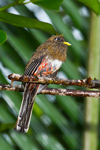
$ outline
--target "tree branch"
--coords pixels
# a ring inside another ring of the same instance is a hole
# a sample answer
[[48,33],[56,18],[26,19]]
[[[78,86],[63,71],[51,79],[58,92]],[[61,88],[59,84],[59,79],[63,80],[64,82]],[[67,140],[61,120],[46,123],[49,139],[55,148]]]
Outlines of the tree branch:
[[15,91],[22,92],[24,91],[24,86],[20,85],[14,85],[4,84],[0,84],[0,90]]
[[[35,83],[48,84],[54,84],[71,85],[80,86],[92,88],[100,88],[100,81],[95,79],[96,80],[92,80],[92,78],[90,77],[86,79],[80,80],[74,80],[64,79],[60,79],[56,77],[57,78],[45,78],[41,77],[39,78],[35,76],[33,77],[22,75],[17,74],[13,73],[13,74],[8,75],[8,79],[10,79],[11,80],[11,85],[5,84],[0,84],[0,90],[16,91],[23,92],[24,90],[24,86],[22,85],[12,85],[12,84],[14,81],[25,82]],[[40,94],[46,94],[55,95],[70,96],[74,96],[91,97],[100,97],[100,91],[96,91],[82,90],[65,89],[55,89],[47,88],[43,90]]]
[[17,74],[13,73],[9,75],[8,74],[8,79],[12,80],[13,83],[13,81],[26,82],[36,83],[47,84],[55,84],[68,85],[66,86],[70,85],[79,86],[91,88],[95,88],[100,89],[100,81],[96,79],[92,80],[92,78],[90,77],[86,79],[80,80],[79,79],[77,80],[64,79],[60,79],[56,77],[57,78],[42,78],[44,77],[39,78],[35,76],[33,77],[22,75]]
[[[99,99],[100,95],[100,91],[92,91],[86,90],[82,91],[84,90],[80,90],[66,89],[55,89],[47,88],[43,90],[40,94],[46,94],[55,95],[70,96],[75,96],[80,97],[78,96],[85,97],[98,97]],[[23,92],[24,90],[24,86],[19,85],[15,85],[11,86],[13,85],[4,84],[0,84],[0,90],[16,91]]]

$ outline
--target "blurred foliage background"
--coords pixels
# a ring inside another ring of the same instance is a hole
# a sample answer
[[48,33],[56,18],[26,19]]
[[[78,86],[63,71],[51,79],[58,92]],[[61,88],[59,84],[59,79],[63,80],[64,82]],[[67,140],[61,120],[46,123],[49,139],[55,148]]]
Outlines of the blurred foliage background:
[[[0,30],[2,30],[6,33],[7,37],[7,41],[0,46],[0,83],[9,83],[11,82],[5,77],[12,72],[22,74],[26,65],[33,53],[39,45],[46,41],[49,37],[57,32],[59,34],[63,34],[66,40],[72,44],[72,46],[68,47],[67,56],[67,60],[62,66],[58,73],[58,77],[64,78],[75,79],[82,79],[87,77],[88,75],[87,71],[89,58],[89,46],[91,21],[91,13],[89,9],[83,4],[73,0],[59,0],[59,2],[56,0],[46,1],[44,0],[43,3],[36,1],[36,5],[32,3],[25,4],[21,5],[17,5],[13,7],[9,7],[6,12],[35,19],[38,21],[49,22],[52,26],[44,24],[30,20],[25,20],[26,22],[22,22],[24,18],[16,18],[16,16],[10,16],[4,12],[0,11]],[[18,114],[20,108],[22,97],[22,93],[17,92],[5,91],[0,91],[0,150],[28,150],[26,149],[33,150],[82,150],[84,146],[83,137],[84,137],[85,119],[85,102],[84,98],[80,97],[79,98],[75,97],[42,95],[38,95],[36,98],[32,116],[30,128],[27,134],[23,134],[17,133],[13,130]],[[1,11],[3,6],[6,6],[13,2],[13,3],[18,2],[23,3],[23,0],[11,1],[3,0],[5,1],[0,1]],[[68,88],[79,89],[79,87],[67,87],[55,85],[49,85],[49,87],[62,88]],[[100,149],[100,144],[98,144],[98,150]],[[5,22],[11,23],[12,24],[3,23]],[[20,84],[15,82],[14,84]],[[98,76],[93,76],[96,78]],[[100,142],[98,139],[98,143]]]

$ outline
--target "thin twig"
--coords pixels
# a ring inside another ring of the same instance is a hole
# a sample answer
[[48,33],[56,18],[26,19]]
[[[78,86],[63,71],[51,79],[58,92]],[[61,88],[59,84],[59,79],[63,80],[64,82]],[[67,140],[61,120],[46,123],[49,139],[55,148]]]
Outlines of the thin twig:
[[0,84],[0,90],[15,91],[22,92],[24,91],[24,86],[20,85],[14,85],[4,84]]
[[55,89],[47,88],[45,89],[40,93],[45,94],[55,95],[70,96],[85,97],[94,97],[99,98],[100,96],[100,91],[92,91],[86,90],[82,91],[84,90],[80,90],[66,89]]
[[22,75],[17,74],[13,73],[13,74],[8,75],[8,79],[12,80],[12,81],[27,82],[35,83],[48,84],[57,84],[68,85],[66,86],[70,85],[79,86],[85,87],[92,88],[100,89],[100,81],[96,79],[92,80],[92,78],[90,77],[86,79],[80,80],[79,79],[77,80],[64,79],[60,79],[56,77],[57,78],[46,78],[46,79],[42,77],[40,78],[39,78],[35,76],[33,77]]
[[[78,96],[85,97],[98,97],[99,99],[100,95],[100,91],[92,91],[86,90],[82,91],[84,90],[80,90],[66,89],[57,89],[51,88],[53,89],[49,88],[47,88],[43,90],[40,94],[46,94],[55,95],[70,96],[75,96],[80,97]],[[0,84],[0,90],[16,91],[23,92],[24,91],[24,87],[20,85],[15,86],[17,85],[15,85],[11,86],[13,85],[4,84]]]

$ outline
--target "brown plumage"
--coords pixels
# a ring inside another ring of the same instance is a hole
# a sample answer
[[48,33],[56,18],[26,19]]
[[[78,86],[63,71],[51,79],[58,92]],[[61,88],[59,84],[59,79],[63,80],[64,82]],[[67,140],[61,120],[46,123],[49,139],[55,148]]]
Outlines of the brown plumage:
[[[39,77],[43,76],[44,77],[55,77],[57,73],[58,70],[62,64],[66,59],[66,52],[67,46],[71,45],[67,42],[66,43],[62,35],[57,35],[49,38],[46,42],[39,46],[35,52],[32,56],[25,69],[24,75],[34,76],[34,75]],[[29,127],[32,110],[34,102],[36,95],[37,94],[44,89],[47,85],[39,84],[26,83],[25,85],[23,97],[21,106],[18,118],[15,126],[15,130],[19,132],[27,132]]]

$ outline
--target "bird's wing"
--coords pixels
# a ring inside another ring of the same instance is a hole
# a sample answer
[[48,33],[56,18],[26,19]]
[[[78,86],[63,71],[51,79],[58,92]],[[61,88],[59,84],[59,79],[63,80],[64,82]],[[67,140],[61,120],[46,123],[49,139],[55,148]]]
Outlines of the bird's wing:
[[29,76],[35,73],[35,72],[40,65],[42,61],[45,57],[46,56],[41,56],[41,57],[32,61],[28,67],[25,68],[27,68],[24,73],[24,75],[29,75]]

